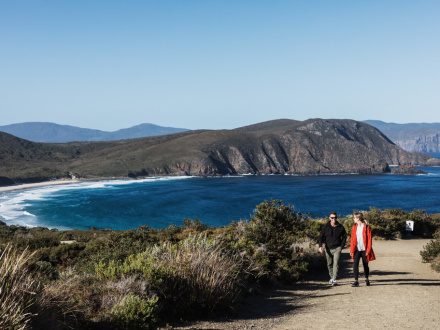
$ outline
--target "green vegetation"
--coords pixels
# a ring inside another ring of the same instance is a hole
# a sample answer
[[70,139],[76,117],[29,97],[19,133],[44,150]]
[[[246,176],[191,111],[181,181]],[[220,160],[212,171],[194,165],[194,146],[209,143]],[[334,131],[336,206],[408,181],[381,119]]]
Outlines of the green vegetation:
[[432,267],[435,271],[440,272],[440,229],[437,229],[434,235],[433,236],[434,239],[428,243],[420,253],[424,262],[430,262]]
[[402,238],[407,234],[406,229],[406,221],[414,221],[414,229],[411,233],[412,236],[428,238],[433,237],[433,233],[440,227],[440,221],[439,217],[427,214],[425,210],[416,210],[409,212],[399,209],[380,210],[371,207],[370,211],[365,214],[365,218],[368,222],[372,229],[373,234],[378,237],[389,238]]
[[[255,287],[276,282],[293,283],[305,277],[311,271],[323,271],[325,264],[323,256],[317,253],[316,242],[321,229],[328,219],[312,219],[277,200],[260,203],[250,221],[234,222],[227,226],[218,228],[207,226],[196,219],[184,219],[184,224],[158,230],[141,225],[137,230],[116,231],[95,229],[58,231],[40,227],[30,228],[0,224],[0,280],[1,328],[50,327],[82,329],[153,329],[169,321],[233,315],[238,313],[242,297]],[[373,209],[365,213],[376,237],[390,238],[402,237],[406,220],[415,220],[416,235],[428,238],[437,229],[433,240],[421,253],[424,260],[438,265],[440,246],[440,217],[428,215],[423,211],[382,210]],[[351,215],[339,219],[349,233],[353,222]]]

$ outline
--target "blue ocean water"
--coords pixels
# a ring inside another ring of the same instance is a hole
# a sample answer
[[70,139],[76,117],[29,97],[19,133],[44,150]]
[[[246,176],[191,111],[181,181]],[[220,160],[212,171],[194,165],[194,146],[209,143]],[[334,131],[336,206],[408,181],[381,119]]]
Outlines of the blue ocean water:
[[219,226],[226,225],[233,221],[250,218],[257,204],[270,199],[281,199],[284,203],[293,205],[298,212],[310,213],[312,217],[325,217],[333,210],[342,215],[349,214],[356,210],[367,210],[371,207],[382,208],[401,208],[408,211],[422,209],[432,213],[440,213],[440,167],[419,167],[430,175],[342,175],[296,176],[279,175],[203,178],[189,177],[89,182],[69,185],[47,187],[0,193],[0,219],[10,225],[15,224],[63,229],[88,229],[92,226],[98,228],[123,229],[136,228],[140,225],[147,225],[154,228],[163,228],[172,224],[181,225],[184,218],[197,218],[208,225]]

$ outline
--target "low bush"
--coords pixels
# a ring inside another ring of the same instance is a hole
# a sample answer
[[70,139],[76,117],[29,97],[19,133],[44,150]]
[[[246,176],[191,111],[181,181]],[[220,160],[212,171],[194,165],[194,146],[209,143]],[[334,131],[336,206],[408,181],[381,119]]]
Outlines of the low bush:
[[422,257],[423,262],[427,262],[431,263],[432,268],[437,271],[440,272],[440,229],[437,229],[437,230],[433,236],[433,240],[432,240],[427,244],[425,245],[423,249],[420,253]]
[[436,271],[439,272],[440,272],[440,253],[438,256],[431,261],[431,268]]
[[440,227],[440,221],[437,217],[433,217],[422,210],[414,210],[410,213],[400,209],[381,210],[374,208],[370,208],[370,211],[364,213],[365,218],[371,227],[374,236],[385,238],[402,238],[407,234],[406,229],[406,221],[414,221],[414,229],[411,235],[421,237],[431,238],[436,229]]
[[253,269],[249,263],[245,263],[240,256],[231,254],[221,246],[217,240],[208,240],[205,235],[200,234],[190,236],[181,242],[174,244],[170,242],[154,246],[141,253],[130,256],[122,263],[112,261],[107,264],[100,262],[95,267],[97,276],[102,279],[114,281],[124,276],[140,275],[146,283],[149,289],[157,294],[161,308],[161,315],[177,318],[208,317],[223,315],[233,312],[242,288],[242,280],[246,273],[256,272],[257,268]]
[[279,200],[266,201],[258,205],[254,214],[249,222],[242,221],[231,225],[228,229],[223,231],[223,235],[222,239],[234,252],[234,254],[246,256],[248,261],[259,264],[263,271],[260,275],[262,279],[274,279],[286,283],[290,283],[299,280],[307,271],[307,263],[302,256],[304,244],[307,246],[310,240],[307,236],[307,232],[311,236],[316,236],[316,231],[320,226],[313,226],[308,222],[303,214],[295,212],[294,208],[289,205],[285,205]]
[[158,314],[159,308],[157,303],[159,298],[147,299],[143,299],[138,296],[130,294],[128,295],[117,304],[113,308],[111,312],[114,324],[119,329],[153,329],[158,321]]

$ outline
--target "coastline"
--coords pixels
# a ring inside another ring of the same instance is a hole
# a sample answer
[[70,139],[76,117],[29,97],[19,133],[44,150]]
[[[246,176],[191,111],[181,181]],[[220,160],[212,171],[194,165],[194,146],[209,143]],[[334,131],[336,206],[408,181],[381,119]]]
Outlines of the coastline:
[[73,184],[83,182],[86,180],[82,180],[74,179],[72,180],[60,180],[46,181],[34,183],[27,183],[15,185],[5,186],[0,186],[0,192],[6,192],[11,191],[28,189],[32,188],[48,186],[57,185]]
[[[0,193],[5,192],[21,190],[42,187],[57,185],[64,185],[88,182],[110,181],[117,180],[127,180],[127,181],[131,180],[142,179],[140,177],[135,179],[128,177],[102,177],[98,178],[92,178],[70,179],[66,179],[52,180],[33,183],[27,183],[11,185],[4,186],[0,186]],[[142,177],[145,178],[158,178],[153,176],[151,177]]]
[[[29,189],[34,188],[56,185],[64,185],[80,183],[85,182],[96,181],[119,180],[133,180],[150,178],[169,177],[177,177],[175,176],[145,176],[136,178],[126,177],[102,177],[92,178],[70,179],[66,179],[52,180],[33,183],[25,183],[12,185],[0,186],[0,193],[5,192]],[[326,176],[349,175],[361,175],[364,173],[339,173],[315,173],[289,174],[291,173],[277,174],[274,173],[270,174],[262,174],[244,173],[233,175],[232,176],[236,177],[253,176],[274,176],[278,175],[293,176]],[[383,174],[391,174],[398,175],[401,173],[393,173],[380,173]],[[218,176],[199,176],[202,177],[220,177]],[[390,165],[390,167],[398,167],[398,165]],[[220,175],[224,177],[229,177],[230,175]],[[431,167],[440,167],[440,166],[428,166]],[[429,174],[428,172],[423,174]],[[187,176],[190,177],[195,177],[193,176]]]

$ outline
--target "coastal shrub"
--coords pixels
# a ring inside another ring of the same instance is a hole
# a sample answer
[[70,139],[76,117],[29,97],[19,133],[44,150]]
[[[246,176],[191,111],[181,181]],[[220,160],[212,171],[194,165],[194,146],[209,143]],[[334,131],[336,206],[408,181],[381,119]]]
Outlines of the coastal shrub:
[[235,227],[240,231],[237,236],[243,235],[239,238],[238,243],[231,244],[237,249],[245,252],[250,260],[254,260],[262,266],[266,275],[264,278],[273,278],[288,283],[300,280],[307,270],[307,263],[301,256],[301,249],[296,249],[298,242],[302,242],[307,232],[306,222],[304,216],[300,213],[295,212],[293,206],[283,204],[281,200],[272,200],[266,201],[258,205],[254,214],[248,223],[241,223],[242,231],[239,226]]
[[427,244],[425,245],[423,249],[420,253],[422,257],[423,262],[430,262],[433,269],[439,272],[440,272],[440,228],[438,229],[437,229],[433,236],[433,240],[432,240]]
[[36,232],[38,233],[25,232],[21,233],[17,232],[14,237],[11,243],[19,249],[23,250],[26,248],[32,251],[42,248],[49,247],[54,247],[60,244],[59,240],[49,231],[47,232]]
[[144,279],[138,276],[123,276],[116,280],[108,280],[85,274],[76,274],[72,270],[61,272],[59,279],[46,285],[35,305],[36,316],[32,319],[32,325],[36,328],[42,328],[49,325],[53,328],[74,329],[80,328],[93,329],[154,329],[158,319],[158,314],[161,308],[158,303],[158,297],[149,290]]
[[338,216],[338,222],[341,223],[346,231],[347,235],[349,236],[351,235],[351,231],[354,224],[354,219],[352,214],[351,214],[343,217],[342,216]]
[[208,226],[197,219],[197,217],[195,217],[194,220],[193,220],[189,218],[184,218],[183,220],[184,228],[190,228],[200,232],[204,231],[208,229]]
[[305,219],[304,221],[305,233],[304,231],[305,236],[309,238],[315,242],[318,242],[319,236],[321,232],[322,228],[325,224],[326,223],[326,219],[319,219],[313,220],[309,219]]
[[50,281],[55,280],[60,277],[59,276],[59,272],[57,268],[53,266],[50,262],[46,261],[43,261],[39,260],[33,265],[35,270],[38,275],[39,273],[39,280],[42,281]]
[[170,271],[167,276],[169,280],[161,283],[158,292],[168,293],[167,300],[172,301],[178,304],[170,307],[179,306],[178,312],[173,308],[178,317],[215,316],[228,314],[234,311],[237,299],[242,291],[241,273],[254,271],[250,265],[245,268],[240,256],[233,255],[221,247],[217,240],[208,240],[204,234],[191,236],[176,246],[169,243],[151,249],[147,252],[153,266],[161,266]]
[[113,308],[111,312],[113,321],[118,329],[154,329],[159,319],[158,317],[159,307],[157,303],[159,298],[143,299],[136,295],[129,294],[117,304]]
[[437,228],[440,228],[440,221],[437,217],[433,217],[423,210],[413,210],[411,213],[400,209],[395,209],[381,210],[370,207],[370,211],[365,213],[365,217],[372,228],[373,234],[374,236],[386,238],[401,238],[408,234],[406,231],[406,221],[414,221],[414,230],[410,234],[414,236],[425,237],[431,238]]
[[136,275],[141,275],[150,290],[156,293],[159,298],[158,303],[161,308],[161,314],[170,317],[178,318],[182,317],[189,318],[199,316],[214,316],[223,315],[233,312],[242,289],[242,278],[244,273],[255,271],[250,264],[245,264],[239,255],[233,255],[221,247],[217,241],[207,239],[206,235],[199,234],[190,236],[181,242],[176,244],[169,242],[148,248],[145,252],[128,257],[123,263],[111,262],[107,264],[102,263],[95,265],[97,276],[103,279],[114,280],[123,276]]
[[431,261],[431,268],[436,271],[439,272],[440,272],[440,253],[438,256]]
[[425,262],[430,262],[440,254],[440,240],[433,240],[426,244],[421,252],[422,260]]
[[408,214],[407,220],[411,220],[414,221],[414,229],[412,233],[414,236],[429,237],[427,238],[433,237],[433,233],[440,227],[440,221],[437,219],[435,219],[424,210],[417,209],[412,211],[412,212]]
[[406,222],[405,218],[408,213],[404,211],[401,211],[405,213],[395,211],[393,212],[388,212],[378,209],[371,207],[369,212],[364,213],[365,219],[371,227],[373,235],[376,236],[386,238],[398,238],[402,237],[405,231]]
[[7,245],[0,253],[0,329],[25,329],[33,316],[30,310],[32,304],[38,288],[38,284],[34,280],[28,268],[27,263],[31,258],[33,254],[26,250],[20,253],[15,250],[11,245]]
[[73,329],[78,328],[79,322],[83,320],[93,307],[88,298],[89,292],[94,290],[95,284],[90,281],[82,281],[86,276],[74,276],[70,270],[66,272],[61,272],[57,280],[46,283],[40,293],[36,296],[34,305],[32,307],[33,316],[31,322],[31,328],[40,329],[46,328],[51,329]]

